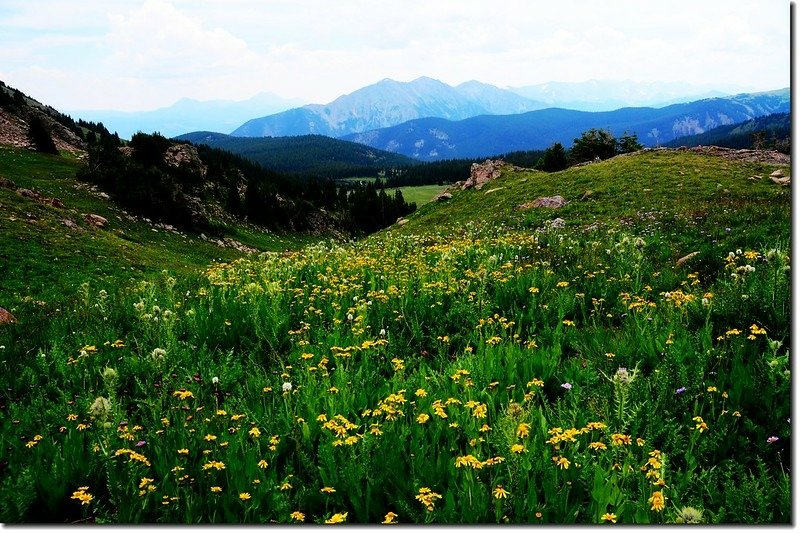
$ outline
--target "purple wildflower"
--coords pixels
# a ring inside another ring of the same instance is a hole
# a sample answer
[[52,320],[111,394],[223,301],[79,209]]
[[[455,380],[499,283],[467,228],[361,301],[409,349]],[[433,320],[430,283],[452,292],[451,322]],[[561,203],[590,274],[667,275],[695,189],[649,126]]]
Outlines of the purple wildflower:
[[683,394],[686,390],[686,388],[685,387],[681,387],[677,389],[676,388],[675,394],[678,395]]
[[135,446],[137,447],[141,447],[145,445],[146,443],[146,441],[142,440],[140,441],[138,441]]
[[571,384],[567,382],[562,384],[561,387],[567,390],[573,389],[572,388],[572,384]]
[[779,440],[779,437],[775,436],[772,436],[767,439],[767,443],[771,444]]

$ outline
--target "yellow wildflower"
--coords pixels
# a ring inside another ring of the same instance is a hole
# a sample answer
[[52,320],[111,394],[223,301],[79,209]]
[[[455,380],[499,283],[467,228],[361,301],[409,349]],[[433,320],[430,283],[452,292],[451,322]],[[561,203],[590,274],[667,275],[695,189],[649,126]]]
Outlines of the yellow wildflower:
[[651,505],[651,510],[658,511],[662,511],[665,506],[665,500],[666,498],[661,491],[657,491],[652,494],[648,501]]
[[331,518],[325,521],[326,524],[335,524],[345,522],[347,518],[348,513],[346,512],[344,513],[338,513],[334,514]]
[[552,457],[552,459],[560,469],[568,469],[571,463],[568,459],[562,456],[556,456]]
[[509,492],[504,489],[502,485],[498,485],[493,491],[493,494],[496,499],[502,499],[507,498],[510,494]]

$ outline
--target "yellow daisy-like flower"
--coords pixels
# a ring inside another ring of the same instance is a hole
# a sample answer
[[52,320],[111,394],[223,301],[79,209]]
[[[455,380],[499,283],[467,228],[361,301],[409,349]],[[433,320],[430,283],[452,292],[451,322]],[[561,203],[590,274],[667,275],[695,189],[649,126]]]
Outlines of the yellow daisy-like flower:
[[502,485],[498,485],[493,491],[493,494],[496,499],[502,499],[507,498],[510,494],[509,492],[504,489]]
[[258,438],[261,434],[261,431],[256,427],[252,427],[248,432],[248,434],[254,438]]
[[386,513],[384,520],[381,524],[394,524],[398,523],[396,519],[398,515],[393,512],[389,511],[391,512]]
[[251,499],[251,497],[250,493],[244,492],[243,492],[239,494],[239,499],[243,501],[247,501],[247,500]]
[[218,486],[213,486],[210,488],[211,492],[217,493],[222,492],[222,488]]
[[605,513],[600,519],[606,522],[616,523],[617,519],[617,515],[616,515],[612,513]]
[[420,414],[417,418],[417,422],[420,424],[424,424],[429,420],[430,416],[428,414],[422,413],[424,414]]
[[290,517],[295,520],[300,522],[304,522],[305,520],[305,514],[301,512],[297,511],[290,513]]
[[531,425],[526,423],[522,423],[518,425],[516,432],[518,438],[525,438],[529,436],[530,429]]
[[616,433],[612,435],[612,445],[616,446],[625,445],[631,445],[631,437],[623,434]]
[[266,469],[268,466],[268,464],[266,460],[262,459],[257,463],[258,467],[262,469]]
[[511,451],[514,453],[520,454],[524,452],[525,450],[524,446],[520,444],[515,444],[511,446]]
[[331,518],[325,521],[326,524],[333,524],[342,523],[346,521],[348,513],[346,512],[344,513],[338,513],[334,514]]
[[568,469],[571,463],[568,459],[562,456],[554,456],[552,459],[560,469]]
[[422,388],[420,388],[416,390],[415,395],[418,397],[425,397],[427,396],[427,392]]
[[661,491],[655,491],[652,495],[648,500],[651,505],[651,510],[657,511],[659,512],[663,510],[665,506],[665,502],[666,498]]
[[336,491],[335,488],[326,486],[321,489],[320,490],[321,493],[328,493],[328,494],[337,492]]

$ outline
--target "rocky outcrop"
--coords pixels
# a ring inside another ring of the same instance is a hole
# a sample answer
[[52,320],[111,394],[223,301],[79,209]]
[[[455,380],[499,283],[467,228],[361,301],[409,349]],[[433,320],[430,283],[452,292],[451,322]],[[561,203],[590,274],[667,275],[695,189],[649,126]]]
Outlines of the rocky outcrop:
[[8,311],[0,306],[0,325],[16,323],[17,319]]
[[203,240],[216,245],[222,248],[231,248],[244,253],[255,254],[259,253],[259,250],[248,246],[234,239],[227,237],[220,239],[209,238],[204,234],[200,234],[200,238]]
[[108,223],[107,219],[99,215],[95,214],[85,214],[84,217],[85,222],[91,226],[97,228],[102,228]]
[[462,190],[473,188],[477,190],[481,190],[485,184],[492,180],[497,179],[501,174],[502,169],[508,165],[504,160],[492,160],[488,159],[483,163],[473,163],[470,170],[470,177],[461,186]]
[[182,168],[197,172],[205,179],[208,169],[200,158],[196,148],[192,145],[186,144],[175,144],[168,147],[164,155],[164,160],[166,164],[175,168]]
[[770,180],[777,184],[782,186],[786,186],[790,185],[790,177],[785,177],[782,170],[778,169],[770,174]]
[[452,199],[452,194],[447,192],[443,192],[435,197],[434,200],[438,202],[440,202]]
[[696,153],[719,156],[732,161],[765,163],[772,164],[790,165],[791,161],[790,156],[774,150],[733,149],[715,146],[699,146],[691,148],[680,148],[677,150],[687,150]]
[[531,202],[518,205],[517,209],[546,208],[550,208],[554,209],[564,207],[568,202],[563,197],[559,195],[548,197],[541,197]]
[[0,108],[0,144],[9,145],[21,148],[35,148],[28,135],[29,127],[29,122],[34,115],[40,119],[50,134],[57,149],[80,154],[85,152],[85,143],[73,132],[55,120],[46,112],[39,108],[29,105],[18,113],[13,113]]
[[[46,197],[34,190],[25,188],[17,188],[16,191],[22,197],[30,199],[39,203],[57,208],[64,208],[65,206],[63,202],[59,199]],[[15,188],[14,183],[9,180],[0,179],[0,186],[4,186],[8,188]]]

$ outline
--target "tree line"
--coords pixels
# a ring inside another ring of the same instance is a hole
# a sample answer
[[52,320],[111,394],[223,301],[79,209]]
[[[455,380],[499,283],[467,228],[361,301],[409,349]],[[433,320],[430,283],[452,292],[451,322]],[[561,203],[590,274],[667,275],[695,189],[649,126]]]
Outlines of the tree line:
[[[358,234],[373,232],[412,212],[416,206],[407,204],[400,193],[390,196],[370,184],[341,192],[333,180],[320,178],[303,179],[291,178],[265,169],[258,164],[224,150],[172,141],[158,134],[135,133],[126,145],[104,128],[89,141],[87,163],[78,173],[78,178],[97,184],[113,196],[117,202],[138,214],[185,228],[213,232],[221,230],[222,222],[213,215],[212,205],[219,206],[228,215],[257,224],[269,229],[305,232],[335,230]],[[164,156],[169,148],[181,144],[192,146],[200,160],[179,165],[170,164]]]

